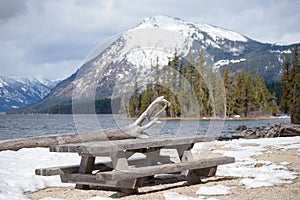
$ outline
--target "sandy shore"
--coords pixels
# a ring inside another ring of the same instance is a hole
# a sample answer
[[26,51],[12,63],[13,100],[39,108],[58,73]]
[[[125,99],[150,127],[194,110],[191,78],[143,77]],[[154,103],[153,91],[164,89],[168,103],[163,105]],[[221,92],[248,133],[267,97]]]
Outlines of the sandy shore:
[[[271,162],[279,165],[283,162],[289,162],[286,166],[288,170],[297,173],[298,175],[296,179],[292,180],[290,184],[282,184],[278,186],[262,187],[250,189],[246,189],[240,182],[242,178],[234,177],[227,177],[217,176],[203,179],[203,183],[190,186],[186,185],[185,181],[181,181],[169,184],[151,185],[139,189],[140,194],[124,196],[122,193],[116,192],[97,190],[78,190],[71,187],[64,187],[66,188],[56,187],[48,188],[35,192],[27,192],[26,195],[33,200],[38,200],[44,198],[59,198],[67,200],[87,199],[98,196],[101,197],[106,197],[117,198],[126,200],[141,199],[153,199],[157,200],[164,199],[164,193],[169,192],[175,192],[183,196],[196,198],[197,196],[196,191],[202,186],[224,185],[232,188],[231,190],[232,194],[215,196],[208,196],[218,199],[228,199],[232,200],[249,199],[262,199],[266,200],[271,199],[284,199],[296,200],[300,199],[300,180],[299,176],[300,170],[300,156],[298,154],[297,149],[289,149],[287,150],[275,148],[269,145],[262,155],[250,157],[258,161],[262,160]],[[216,150],[223,148],[220,146],[215,146]],[[253,146],[253,144],[245,144],[245,146]],[[212,154],[209,156],[216,156],[216,154]],[[164,184],[164,181],[160,182]]]

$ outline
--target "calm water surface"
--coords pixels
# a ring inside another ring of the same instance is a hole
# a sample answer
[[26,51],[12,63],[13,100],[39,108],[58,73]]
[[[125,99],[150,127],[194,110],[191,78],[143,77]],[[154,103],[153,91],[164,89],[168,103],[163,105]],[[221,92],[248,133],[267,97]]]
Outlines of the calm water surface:
[[[111,128],[118,128],[133,123],[133,121],[124,119],[124,116],[120,115],[46,115],[36,114],[34,115],[0,115],[0,140],[18,138],[37,136],[50,135],[79,132],[83,131],[104,129]],[[146,131],[149,135],[156,137],[174,135],[219,135],[228,136],[240,133],[235,130],[239,125],[245,125],[249,128],[260,126],[264,126],[277,123],[289,123],[290,119],[273,119],[271,120],[249,120],[227,121],[205,121],[193,120],[189,121],[181,120],[183,121],[174,120],[162,121],[162,123],[154,126]]]

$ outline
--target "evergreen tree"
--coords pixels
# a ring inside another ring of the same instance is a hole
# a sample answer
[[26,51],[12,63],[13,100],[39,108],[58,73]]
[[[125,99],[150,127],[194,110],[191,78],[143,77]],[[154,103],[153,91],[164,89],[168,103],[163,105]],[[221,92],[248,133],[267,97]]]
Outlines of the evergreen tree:
[[133,95],[130,99],[129,106],[129,113],[131,117],[135,117],[140,115],[140,96],[138,92],[138,84],[139,83],[135,82],[134,87],[134,91]]
[[300,67],[298,63],[298,44],[297,44],[294,49],[293,67],[294,71],[293,84],[293,102],[291,112],[291,123],[298,124],[300,124]]
[[161,87],[159,81],[159,74],[160,76],[159,71],[159,59],[157,56],[156,63],[155,71],[154,86],[154,93],[155,97],[158,97],[161,92],[160,89]]
[[246,108],[245,113],[245,117],[248,117],[255,109],[255,89],[252,78],[253,74],[251,73],[249,73],[246,78],[245,85],[246,98],[245,105]]
[[244,71],[240,71],[242,72],[239,72],[236,79],[236,83],[234,91],[234,101],[235,99],[234,106],[234,113],[239,115],[243,117],[245,116],[246,109],[245,105],[246,100],[245,83],[245,76]]
[[233,99],[234,93],[234,77],[232,73],[230,72],[229,68],[226,68],[224,74],[224,83],[226,99],[226,114],[229,118],[232,114],[233,116],[234,108],[234,97]]
[[213,96],[214,100],[213,104],[212,115],[214,117],[220,117],[222,118],[226,116],[226,100],[225,102],[226,97],[225,88],[223,82],[222,77],[220,73],[216,71],[217,72],[212,73],[213,81],[212,80],[213,88]]
[[271,113],[271,103],[272,99],[276,99],[272,95],[268,90],[264,79],[258,76],[258,74],[256,74],[256,82],[255,86],[256,96],[256,102],[259,116],[270,115]]
[[128,117],[129,112],[128,114],[128,107],[127,103],[128,105],[127,98],[127,97],[125,93],[122,95],[121,104],[121,108],[120,113],[122,114],[126,114]]
[[196,102],[194,94],[194,80],[192,80],[193,74],[194,68],[195,70],[194,63],[194,59],[192,55],[190,55],[189,60],[186,66],[183,74],[185,78],[184,83],[185,83],[184,88],[184,92],[185,96],[183,98],[183,108],[188,116],[199,116],[199,113],[197,108],[198,106],[197,102]]
[[282,78],[282,85],[283,85],[281,101],[280,106],[281,104],[281,111],[286,114],[290,112],[290,108],[292,100],[292,94],[291,89],[292,91],[292,86],[290,78],[290,62],[288,58],[286,57],[284,64],[284,70]]
[[205,51],[201,50],[199,55],[196,61],[194,69],[192,71],[192,80],[194,93],[197,101],[200,114],[200,116],[203,116],[204,112],[203,98],[204,94],[203,87],[203,79],[201,75],[202,74],[206,73],[204,72],[203,72],[205,61],[204,56],[204,52]]
[[140,109],[140,113],[143,113],[148,107],[154,99],[153,98],[153,91],[151,86],[149,85],[151,84],[147,84],[145,91],[141,94],[141,101],[140,105],[141,105]]
[[[271,104],[272,115],[275,116],[279,113],[279,108],[276,102],[276,101],[275,97],[274,99],[272,99]],[[275,94],[273,94],[274,98],[275,96]]]

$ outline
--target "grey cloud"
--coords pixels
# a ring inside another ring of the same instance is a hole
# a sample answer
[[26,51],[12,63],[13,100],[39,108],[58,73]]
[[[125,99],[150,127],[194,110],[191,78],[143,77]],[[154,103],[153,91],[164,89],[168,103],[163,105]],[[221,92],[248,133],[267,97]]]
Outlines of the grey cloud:
[[15,16],[19,15],[27,11],[26,1],[21,0],[1,0],[0,3],[0,19],[6,19],[11,18]]
[[231,0],[224,1],[218,0],[201,0],[197,1],[187,0],[183,1],[177,0],[154,0],[150,1],[132,0],[92,0],[88,1],[72,0],[56,1],[50,0],[0,0],[0,61],[1,75],[26,73],[31,74],[44,74],[53,77],[57,76],[61,77],[70,75],[70,71],[75,71],[80,63],[92,49],[107,38],[133,27],[146,17],[160,14],[178,17],[191,22],[206,23],[233,30],[262,42],[282,42],[289,43],[296,42],[300,37],[300,26],[296,26],[300,20],[300,5],[297,0],[277,0],[269,1],[253,0],[249,1]]

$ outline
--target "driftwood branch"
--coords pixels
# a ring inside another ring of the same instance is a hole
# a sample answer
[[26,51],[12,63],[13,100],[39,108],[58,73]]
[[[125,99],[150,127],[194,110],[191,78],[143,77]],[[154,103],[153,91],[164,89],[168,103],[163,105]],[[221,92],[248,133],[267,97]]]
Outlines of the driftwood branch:
[[[147,137],[147,135],[143,134],[143,131],[149,128],[155,124],[160,122],[158,120],[158,115],[169,106],[169,102],[162,96],[152,102],[146,110],[133,124],[117,129],[108,129],[96,131],[83,132],[74,134],[55,135],[49,136],[45,136],[25,138],[8,140],[4,140],[0,141],[0,151],[7,150],[18,150],[22,148],[44,147],[48,147],[59,144],[75,143],[91,141],[97,141],[114,140],[140,138]],[[160,104],[163,107],[151,117],[155,110]],[[148,124],[143,125],[143,123],[146,119],[150,120]]]

